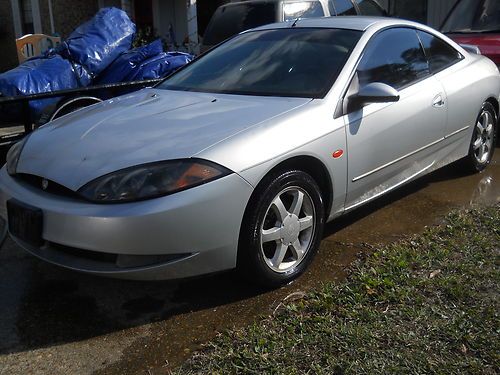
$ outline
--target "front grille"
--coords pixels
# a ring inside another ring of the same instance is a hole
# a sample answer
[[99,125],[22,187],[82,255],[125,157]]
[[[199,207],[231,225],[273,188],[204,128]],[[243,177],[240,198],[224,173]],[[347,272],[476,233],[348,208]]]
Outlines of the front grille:
[[[41,177],[34,175],[28,174],[24,174],[20,173],[15,175],[14,177],[19,180],[35,188],[51,194],[68,197],[75,198],[81,198],[77,193],[70,189],[53,181],[45,179]],[[43,188],[43,184],[44,180],[48,183],[46,189]]]

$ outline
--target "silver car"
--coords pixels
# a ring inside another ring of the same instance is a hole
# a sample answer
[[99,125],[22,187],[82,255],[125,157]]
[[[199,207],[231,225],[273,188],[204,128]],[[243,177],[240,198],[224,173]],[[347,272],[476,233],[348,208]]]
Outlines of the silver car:
[[99,275],[135,279],[161,279],[182,278],[237,268],[239,272],[264,285],[279,286],[299,276],[311,261],[321,241],[324,224],[420,176],[460,159],[472,171],[481,171],[490,163],[494,150],[499,106],[500,76],[496,65],[483,56],[471,54],[443,35],[426,26],[405,21],[380,18],[336,17],[304,20],[269,25],[240,34],[191,63],[154,88],[119,97],[72,113],[39,128],[10,150],[6,166],[0,172],[0,212],[8,221],[10,235],[20,246],[41,259],[71,269]]

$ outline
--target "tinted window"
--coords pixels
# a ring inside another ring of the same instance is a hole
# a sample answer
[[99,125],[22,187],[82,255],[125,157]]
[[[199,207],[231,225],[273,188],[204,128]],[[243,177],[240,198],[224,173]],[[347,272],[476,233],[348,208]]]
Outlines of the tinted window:
[[462,59],[462,55],[450,45],[442,40],[430,34],[419,31],[418,34],[420,38],[430,65],[431,72],[436,73],[454,64]]
[[332,13],[339,15],[337,16],[346,15],[357,15],[356,9],[355,8],[353,4],[350,0],[333,0],[334,8],[335,6],[336,13]]
[[374,82],[380,82],[388,84],[397,89],[405,87],[429,74],[428,64],[420,44],[416,33],[412,30],[399,28],[385,31],[377,35],[369,43],[358,68],[358,77],[361,86]]
[[255,3],[253,4],[239,3],[219,8],[218,8],[213,17],[205,33],[204,42],[205,45],[215,45],[234,35],[235,35],[245,30],[272,23],[277,21],[277,3]]
[[166,80],[159,87],[163,89],[249,95],[263,95],[320,98],[326,94],[342,69],[352,49],[359,39],[362,32],[350,30],[288,28],[282,29],[249,32],[238,36],[212,50]]
[[318,1],[305,1],[301,2],[283,3],[284,20],[289,21],[294,20],[298,18],[308,18],[321,17],[325,16],[321,3]]
[[356,0],[357,3],[360,11],[361,15],[372,16],[386,16],[386,12],[381,8],[379,4],[372,0]]
[[496,0],[461,0],[453,10],[442,28],[443,32],[500,32],[500,1]]

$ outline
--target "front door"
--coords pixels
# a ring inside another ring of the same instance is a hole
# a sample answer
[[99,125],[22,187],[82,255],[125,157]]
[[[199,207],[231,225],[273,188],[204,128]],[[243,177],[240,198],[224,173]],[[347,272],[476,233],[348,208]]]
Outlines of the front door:
[[429,66],[416,33],[413,29],[395,28],[386,30],[376,35],[369,43],[359,64],[348,95],[355,93],[358,87],[374,82],[385,83],[399,90],[400,98],[398,102],[367,105],[344,116],[346,127],[348,151],[348,182],[346,208],[350,209],[374,198],[431,168],[435,160],[434,153],[439,147],[444,135],[446,122],[446,98],[442,85],[430,74]]

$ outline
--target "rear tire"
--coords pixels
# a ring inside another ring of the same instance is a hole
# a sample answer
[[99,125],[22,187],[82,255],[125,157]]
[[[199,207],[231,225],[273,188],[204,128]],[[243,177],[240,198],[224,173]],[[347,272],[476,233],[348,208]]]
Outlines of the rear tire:
[[469,149],[469,154],[463,159],[464,165],[470,172],[475,173],[481,172],[483,170],[489,165],[492,159],[496,145],[497,129],[497,125],[498,117],[492,104],[488,102],[485,102],[482,107],[480,112],[474,125],[474,129]]
[[292,281],[301,275],[311,262],[319,247],[322,237],[325,216],[323,202],[320,190],[314,179],[307,173],[297,170],[289,170],[272,173],[264,178],[255,191],[247,207],[240,232],[238,255],[238,270],[252,282],[271,288],[282,286]]

